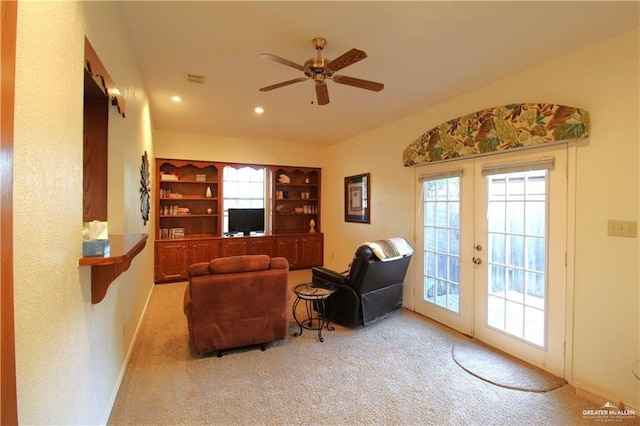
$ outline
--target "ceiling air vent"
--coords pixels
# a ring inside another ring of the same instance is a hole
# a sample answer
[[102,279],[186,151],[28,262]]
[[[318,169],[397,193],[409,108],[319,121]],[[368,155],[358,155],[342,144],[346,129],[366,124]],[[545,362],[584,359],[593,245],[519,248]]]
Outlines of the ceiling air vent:
[[191,85],[199,86],[203,86],[205,83],[205,77],[203,76],[194,74],[186,73],[186,78],[187,82]]

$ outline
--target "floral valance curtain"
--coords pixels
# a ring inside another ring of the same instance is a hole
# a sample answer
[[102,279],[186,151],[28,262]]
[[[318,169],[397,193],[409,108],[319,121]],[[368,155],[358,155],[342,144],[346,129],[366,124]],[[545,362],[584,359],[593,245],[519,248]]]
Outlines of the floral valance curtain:
[[423,134],[409,145],[403,152],[403,166],[412,166],[426,163],[484,154],[516,148],[520,148],[576,138],[585,138],[589,136],[590,121],[587,111],[575,107],[543,103],[519,103],[490,108],[450,120],[435,127]]

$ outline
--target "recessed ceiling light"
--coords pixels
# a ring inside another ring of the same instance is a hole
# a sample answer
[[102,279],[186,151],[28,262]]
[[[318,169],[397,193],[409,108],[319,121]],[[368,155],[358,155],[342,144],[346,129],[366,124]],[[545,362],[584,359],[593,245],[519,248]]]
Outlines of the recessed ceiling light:
[[171,99],[172,101],[178,103],[176,102],[181,102],[182,100],[183,99],[179,96],[175,95],[171,97]]
[[261,107],[259,106],[255,108],[254,111],[257,114],[262,114],[264,113],[264,109]]

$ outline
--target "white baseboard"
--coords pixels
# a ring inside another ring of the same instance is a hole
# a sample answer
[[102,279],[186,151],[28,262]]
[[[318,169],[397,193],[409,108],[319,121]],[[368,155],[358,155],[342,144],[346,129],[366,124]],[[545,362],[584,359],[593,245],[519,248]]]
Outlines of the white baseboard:
[[150,298],[156,285],[152,283],[151,288],[147,296],[142,312],[138,321],[127,351],[123,364],[121,368],[110,398],[106,407],[105,412],[102,417],[103,421],[99,423],[102,425],[107,425],[120,387],[130,359],[137,337],[140,328],[147,309]]
[[618,407],[619,410],[632,410],[636,412],[636,417],[639,412],[638,408],[626,403],[602,396],[595,391],[588,390],[575,383],[569,383],[569,386],[572,386],[574,388],[576,395],[589,401],[601,407],[608,403],[610,403]]

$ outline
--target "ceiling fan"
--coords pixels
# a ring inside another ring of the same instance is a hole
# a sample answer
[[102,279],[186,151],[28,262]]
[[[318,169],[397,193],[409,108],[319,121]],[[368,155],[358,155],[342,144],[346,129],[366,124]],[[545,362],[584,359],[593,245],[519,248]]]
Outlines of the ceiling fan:
[[317,56],[307,60],[303,66],[275,55],[269,54],[260,54],[261,57],[299,70],[304,72],[305,77],[301,77],[261,88],[259,90],[264,92],[311,79],[314,81],[318,105],[325,105],[329,103],[329,98],[328,89],[326,83],[327,79],[333,80],[335,83],[347,85],[377,92],[383,90],[384,84],[372,81],[336,74],[334,73],[367,57],[366,52],[354,48],[346,52],[334,60],[323,58],[321,53],[326,44],[326,40],[322,38],[314,38],[312,42],[317,52]]

